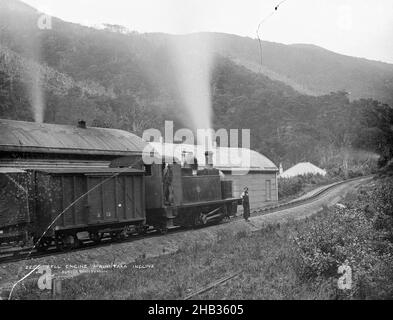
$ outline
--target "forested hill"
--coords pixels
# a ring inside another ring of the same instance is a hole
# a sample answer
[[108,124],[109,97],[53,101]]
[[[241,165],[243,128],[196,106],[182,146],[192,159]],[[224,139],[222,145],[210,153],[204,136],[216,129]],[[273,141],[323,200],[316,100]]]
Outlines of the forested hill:
[[[382,142],[391,139],[389,125],[380,121],[390,121],[392,109],[382,104],[393,102],[393,65],[339,55],[320,48],[304,45],[292,46],[263,42],[263,68],[260,74],[258,41],[231,35],[211,33],[177,36],[161,34],[142,34],[127,31],[118,26],[107,26],[106,30],[98,30],[54,19],[50,30],[37,29],[38,11],[16,0],[0,0],[0,117],[24,120],[33,120],[31,88],[35,81],[31,74],[39,74],[43,92],[42,96],[45,106],[45,121],[56,123],[74,123],[83,117],[90,125],[120,128],[141,134],[143,130],[151,127],[162,128],[164,120],[175,120],[177,127],[190,125],[188,116],[184,111],[174,77],[174,70],[169,41],[194,41],[195,37],[210,43],[214,58],[211,86],[213,94],[214,124],[216,128],[250,128],[252,133],[252,148],[269,156],[276,162],[283,161],[289,165],[302,160],[313,161],[317,164],[328,165],[344,150],[360,147],[383,154],[390,154]],[[369,100],[352,101],[360,96]]]
[[[344,90],[350,93],[351,99],[368,98],[373,98],[392,105],[393,99],[393,64],[391,64],[338,54],[314,45],[302,44],[286,45],[277,43],[262,41],[262,52],[257,40],[246,37],[241,37],[236,35],[217,33],[201,33],[187,36],[201,38],[212,45],[212,50],[255,72],[261,72],[269,77],[287,83],[304,94],[318,95],[327,94],[331,92]],[[160,34],[149,34],[148,36],[158,42],[171,36]],[[262,55],[262,67],[261,64],[261,53]]]

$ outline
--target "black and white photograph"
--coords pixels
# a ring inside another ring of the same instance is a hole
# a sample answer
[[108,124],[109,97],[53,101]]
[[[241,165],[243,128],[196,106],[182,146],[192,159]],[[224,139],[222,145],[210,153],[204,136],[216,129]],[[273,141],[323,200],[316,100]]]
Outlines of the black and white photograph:
[[65,300],[126,301],[143,316],[164,319],[195,317],[248,318],[254,301],[289,300],[393,300],[393,0],[0,0],[0,307],[10,301]]

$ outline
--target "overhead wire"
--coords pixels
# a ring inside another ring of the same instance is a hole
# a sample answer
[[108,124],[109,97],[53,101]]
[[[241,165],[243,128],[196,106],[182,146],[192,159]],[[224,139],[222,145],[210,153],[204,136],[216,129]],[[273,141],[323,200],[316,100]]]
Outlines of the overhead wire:
[[279,7],[287,1],[288,0],[283,0],[277,4],[274,8],[266,17],[262,19],[258,25],[258,27],[256,33],[259,45],[260,57],[260,63],[259,72],[262,72],[263,64],[262,46],[262,42],[260,32],[262,26],[278,11]]

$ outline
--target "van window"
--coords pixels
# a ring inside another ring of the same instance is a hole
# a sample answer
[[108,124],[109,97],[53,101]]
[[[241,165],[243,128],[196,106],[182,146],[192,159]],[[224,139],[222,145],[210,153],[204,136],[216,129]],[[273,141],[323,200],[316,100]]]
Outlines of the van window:
[[148,176],[152,176],[152,166],[150,165],[144,165],[145,171],[145,175]]
[[271,188],[271,180],[266,180],[266,201],[270,201],[272,200],[271,191],[272,191]]

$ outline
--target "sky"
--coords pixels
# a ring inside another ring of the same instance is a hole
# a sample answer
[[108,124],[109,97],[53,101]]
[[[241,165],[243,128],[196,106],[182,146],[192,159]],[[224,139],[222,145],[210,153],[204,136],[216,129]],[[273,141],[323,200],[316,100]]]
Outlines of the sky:
[[[260,38],[263,40],[287,44],[300,43],[314,44],[342,54],[393,63],[393,0],[247,0],[102,0],[23,0],[41,11],[68,21],[92,26],[104,23],[118,24],[139,32],[159,32],[181,34],[204,31],[221,32],[256,38],[258,25],[263,21],[260,27]],[[282,1],[277,11],[273,9]]]

